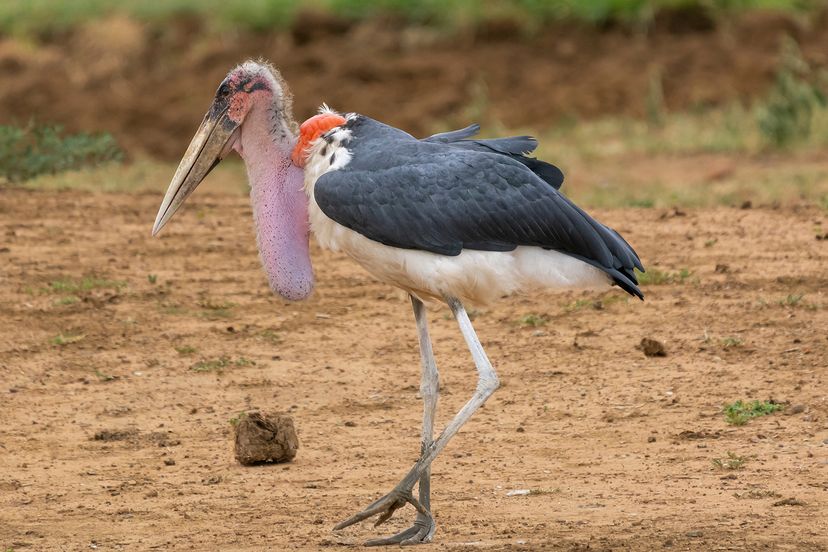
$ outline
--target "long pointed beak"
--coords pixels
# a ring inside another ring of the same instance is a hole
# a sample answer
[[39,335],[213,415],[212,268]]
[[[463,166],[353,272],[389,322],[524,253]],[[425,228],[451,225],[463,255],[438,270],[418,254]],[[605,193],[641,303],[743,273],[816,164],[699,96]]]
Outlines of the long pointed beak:
[[153,236],[157,235],[186,199],[231,149],[236,138],[239,125],[228,117],[226,109],[215,116],[212,109],[207,114],[188,147],[172,179],[157,215],[152,231]]

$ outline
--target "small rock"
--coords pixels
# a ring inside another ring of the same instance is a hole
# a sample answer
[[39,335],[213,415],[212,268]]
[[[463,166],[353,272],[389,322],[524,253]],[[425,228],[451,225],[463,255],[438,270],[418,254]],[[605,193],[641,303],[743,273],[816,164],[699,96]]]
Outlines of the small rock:
[[171,458],[168,458],[164,460],[164,464],[168,466],[172,466],[176,464],[175,460]]
[[746,200],[741,204],[740,208],[744,210],[753,208],[752,207],[752,203],[750,200]]
[[511,490],[506,493],[507,498],[508,497],[517,496],[526,496],[530,494],[532,492],[528,489],[514,489],[516,490]]
[[803,413],[806,409],[806,406],[802,404],[795,404],[785,411],[787,415],[794,415]]
[[525,431],[525,429],[521,426],[520,426],[515,430],[519,433],[524,433]]
[[653,443],[657,440],[655,436],[649,436],[647,440],[648,443]]
[[645,337],[641,339],[640,348],[647,357],[664,357],[667,355],[666,350],[663,344],[657,340]]
[[347,427],[356,427],[357,424],[353,421],[352,421],[348,420],[350,421],[345,421],[344,424]]
[[703,536],[703,532],[700,530],[691,530],[686,533],[686,536],[690,538],[698,538]]
[[804,506],[807,504],[803,501],[792,497],[783,499],[773,503],[772,506]]
[[127,429],[123,430],[102,430],[95,433],[93,439],[97,441],[117,441],[126,440],[137,435],[137,430],[133,429]]
[[716,264],[715,269],[714,269],[716,273],[724,274],[729,273],[730,269],[729,265],[727,264]]

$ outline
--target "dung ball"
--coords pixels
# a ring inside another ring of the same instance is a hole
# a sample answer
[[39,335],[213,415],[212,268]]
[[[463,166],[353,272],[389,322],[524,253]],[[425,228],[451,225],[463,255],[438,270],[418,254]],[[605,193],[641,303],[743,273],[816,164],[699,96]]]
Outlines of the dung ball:
[[288,462],[294,458],[299,447],[299,443],[292,417],[286,414],[269,414],[257,412],[252,412],[241,418],[235,427],[235,457],[243,465],[252,465],[271,462]]

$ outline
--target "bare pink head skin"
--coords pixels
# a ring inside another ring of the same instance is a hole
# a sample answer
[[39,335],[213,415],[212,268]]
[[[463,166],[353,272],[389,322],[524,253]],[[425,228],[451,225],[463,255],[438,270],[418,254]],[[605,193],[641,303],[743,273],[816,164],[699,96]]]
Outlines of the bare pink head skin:
[[286,299],[299,300],[309,297],[313,289],[314,279],[309,252],[309,227],[306,195],[303,190],[303,170],[292,163],[291,154],[297,140],[296,125],[293,119],[290,92],[277,70],[265,63],[249,61],[234,68],[220,85],[213,103],[175,175],[159,212],[153,234],[157,233],[194,188],[225,155],[234,149],[244,159],[251,188],[250,195],[256,229],[258,250],[271,289]]

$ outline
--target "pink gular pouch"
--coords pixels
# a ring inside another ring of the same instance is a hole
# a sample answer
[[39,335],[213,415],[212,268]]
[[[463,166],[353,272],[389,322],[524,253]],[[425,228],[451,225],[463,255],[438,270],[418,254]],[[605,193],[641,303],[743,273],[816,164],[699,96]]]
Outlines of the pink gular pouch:
[[244,159],[251,188],[250,194],[261,260],[271,289],[287,300],[300,300],[308,297],[313,290],[314,278],[309,252],[309,230],[307,198],[303,190],[303,170],[291,162],[291,153],[298,140],[294,134],[289,92],[277,71],[270,66],[249,62],[235,68],[220,85],[213,102],[181,161],[159,210],[153,230],[155,236],[209,172],[233,149]]

